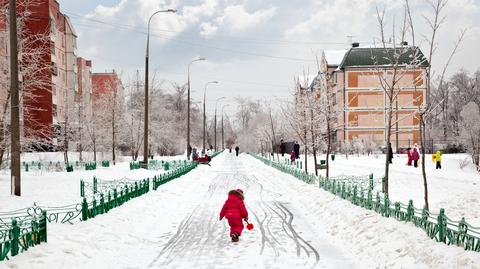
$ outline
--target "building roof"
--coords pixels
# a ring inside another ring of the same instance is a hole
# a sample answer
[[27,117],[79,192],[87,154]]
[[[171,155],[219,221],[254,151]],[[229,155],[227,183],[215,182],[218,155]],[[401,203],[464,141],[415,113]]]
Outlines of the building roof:
[[339,68],[352,67],[375,66],[392,66],[392,60],[395,54],[399,55],[399,65],[415,65],[423,67],[427,67],[429,65],[427,60],[421,50],[417,47],[409,46],[411,47],[399,47],[395,48],[389,47],[385,48],[373,47],[355,47],[350,49],[346,54]]
[[326,61],[328,66],[339,66],[342,62],[345,56],[345,54],[349,51],[346,49],[342,49],[344,50],[324,50],[324,53]]

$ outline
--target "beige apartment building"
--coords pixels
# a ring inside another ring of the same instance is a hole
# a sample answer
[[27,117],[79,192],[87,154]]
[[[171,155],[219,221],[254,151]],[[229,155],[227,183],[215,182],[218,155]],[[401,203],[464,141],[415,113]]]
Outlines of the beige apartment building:
[[320,72],[312,82],[312,90],[314,81],[323,81],[319,85],[329,92],[333,114],[334,144],[337,149],[346,141],[358,140],[375,142],[379,147],[385,147],[387,138],[387,127],[389,103],[385,88],[386,83],[392,81],[393,65],[388,56],[396,54],[401,56],[394,66],[398,66],[396,83],[394,88],[396,97],[393,106],[391,141],[393,149],[410,147],[419,142],[419,111],[425,104],[425,95],[427,84],[425,77],[428,64],[422,52],[417,48],[410,47],[405,43],[395,48],[358,47],[358,43],[354,43],[351,49],[335,51],[324,51],[320,63]]

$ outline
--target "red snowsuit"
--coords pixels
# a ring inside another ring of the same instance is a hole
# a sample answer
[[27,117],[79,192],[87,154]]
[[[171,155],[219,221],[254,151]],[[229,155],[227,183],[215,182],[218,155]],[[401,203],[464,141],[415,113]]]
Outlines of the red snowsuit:
[[234,232],[237,232],[240,236],[244,227],[242,219],[248,219],[248,213],[245,206],[243,199],[243,193],[238,190],[231,190],[228,195],[228,198],[224,204],[220,213],[220,221],[225,217],[227,219],[230,226],[230,238]]
[[292,149],[292,151],[290,157],[290,158],[292,165],[294,163],[296,158],[295,153]]
[[410,166],[412,165],[412,159],[413,161],[412,153],[410,149],[408,149],[407,152],[407,156],[408,160],[407,161],[407,165]]

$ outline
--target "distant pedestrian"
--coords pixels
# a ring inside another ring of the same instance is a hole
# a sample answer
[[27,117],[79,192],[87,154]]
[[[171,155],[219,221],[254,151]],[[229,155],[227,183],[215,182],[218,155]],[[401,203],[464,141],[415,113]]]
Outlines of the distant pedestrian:
[[296,159],[295,153],[294,150],[292,150],[290,156],[291,164],[294,164]]
[[392,147],[390,142],[388,145],[387,159],[388,158],[390,164],[394,163],[392,162],[393,158],[393,152]]
[[238,144],[235,148],[236,156],[240,155],[239,154],[239,148]]
[[284,155],[286,152],[286,146],[282,138],[280,141],[280,151],[283,158],[284,156]]
[[407,164],[408,166],[412,166],[412,152],[410,147],[408,148],[407,149]]
[[440,150],[439,149],[436,153],[436,169],[441,169],[441,158],[442,154]]
[[414,163],[414,167],[418,167],[418,162],[420,158],[420,155],[417,147],[415,146],[413,150],[412,157]]
[[242,233],[244,227],[242,219],[248,222],[248,212],[245,206],[244,201],[244,195],[242,189],[238,189],[229,191],[228,198],[225,202],[221,210],[219,219],[221,220],[225,217],[228,221],[230,228],[230,235],[232,242],[238,242],[239,238]]
[[295,158],[298,159],[299,159],[300,147],[300,146],[296,140],[294,146]]
[[196,148],[193,148],[192,151],[192,156],[191,156],[193,161],[196,161],[198,158],[198,153]]

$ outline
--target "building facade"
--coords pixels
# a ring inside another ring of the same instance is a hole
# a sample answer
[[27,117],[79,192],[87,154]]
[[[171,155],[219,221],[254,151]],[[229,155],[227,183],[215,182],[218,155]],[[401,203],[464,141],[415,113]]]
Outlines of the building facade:
[[[356,140],[373,142],[380,147],[386,147],[387,136],[388,116],[390,108],[389,94],[393,91],[391,135],[390,141],[394,149],[410,147],[419,142],[419,111],[424,108],[427,85],[426,79],[426,72],[428,65],[422,52],[416,47],[412,47],[405,43],[398,47],[384,48],[360,47],[355,43],[351,49],[343,51],[327,51],[323,53],[320,66],[320,71],[316,79],[312,81],[311,90],[322,90],[328,93],[333,112],[331,120],[335,134],[332,135],[334,145],[339,149],[344,143]],[[320,87],[315,87],[315,81],[322,81]]]
[[[17,1],[17,11],[20,18],[18,27],[19,35],[19,58],[21,62],[20,71],[21,99],[22,103],[21,107],[24,147],[28,149],[53,150],[61,145],[60,136],[65,133],[65,123],[70,113],[71,108],[75,106],[74,97],[77,90],[76,45],[76,36],[75,31],[68,17],[60,12],[59,2],[53,0],[35,0],[26,5],[21,1]],[[2,44],[8,45],[8,17],[1,17],[0,22],[0,30],[2,38]],[[6,49],[1,52],[7,54],[10,50]],[[2,0],[6,5],[9,1]]]

